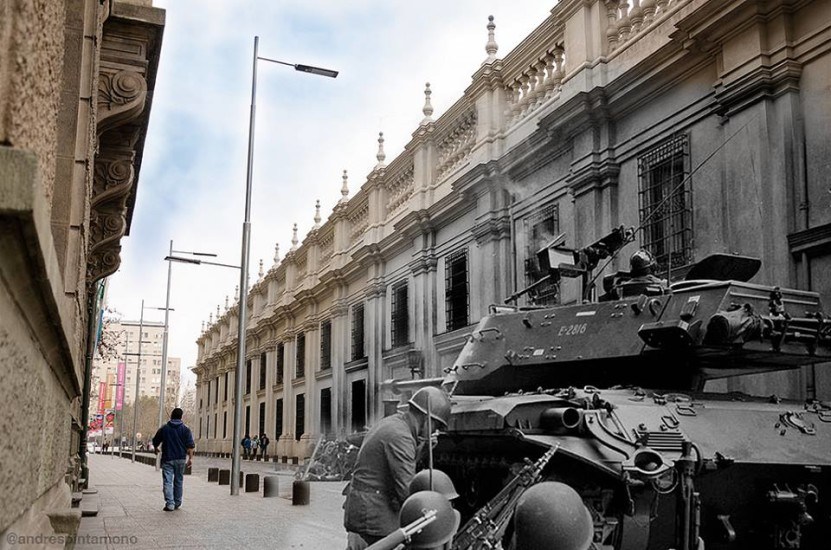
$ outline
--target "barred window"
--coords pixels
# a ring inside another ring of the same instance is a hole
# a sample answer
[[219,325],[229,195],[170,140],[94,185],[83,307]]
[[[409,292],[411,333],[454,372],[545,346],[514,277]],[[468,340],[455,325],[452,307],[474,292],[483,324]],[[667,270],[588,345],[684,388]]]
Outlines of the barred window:
[[[549,274],[541,269],[536,253],[558,236],[559,232],[559,209],[557,204],[549,204],[524,219],[526,240],[525,267],[526,285],[531,285]],[[557,283],[548,281],[534,288],[531,292],[533,302],[540,305],[551,305],[556,304],[558,300],[559,288]]]
[[683,135],[672,137],[638,158],[640,222],[643,228],[643,246],[654,256],[661,272],[689,265],[693,260],[692,253],[692,205],[691,186],[687,178],[689,174],[689,150],[688,135]]
[[469,325],[469,291],[468,268],[468,252],[466,248],[449,255],[445,262],[445,295],[446,317],[446,328],[449,332]]
[[321,323],[320,362],[320,370],[326,370],[331,368],[331,348],[332,328],[330,319]]
[[275,438],[279,438],[283,432],[283,399],[277,399],[275,405]]
[[227,403],[228,397],[228,389],[229,373],[226,371],[224,375],[224,386],[223,384],[224,392],[224,397],[223,401]]
[[298,442],[305,430],[305,394],[299,394],[296,396],[295,409],[295,438]]
[[365,348],[364,344],[365,330],[364,303],[356,304],[352,307],[352,324],[351,331],[352,342],[351,359],[354,361],[365,357]]
[[391,328],[392,347],[402,346],[409,343],[408,285],[407,281],[402,281],[392,286],[391,307],[391,315],[392,319]]
[[227,439],[227,412],[226,410],[223,414],[223,439]]
[[276,354],[276,384],[283,384],[284,374],[285,352],[284,342],[277,343]]
[[296,378],[303,378],[305,375],[305,333],[302,332],[297,335],[296,344],[296,356],[295,354],[296,362],[296,372],[295,374]]
[[251,360],[246,360],[245,390],[246,395],[251,393],[251,382],[252,368],[252,364]]
[[261,354],[260,358],[259,375],[259,389],[261,390],[265,389],[266,385],[267,363],[267,355],[265,352]]
[[211,382],[209,379],[207,382],[206,394],[207,406],[209,407],[211,403]]
[[259,403],[259,416],[258,429],[260,434],[265,433],[266,412],[265,409],[266,405],[265,402]]
[[332,423],[331,419],[332,411],[331,388],[325,388],[320,390],[320,428],[321,432],[324,436],[329,434],[331,431]]
[[214,395],[214,402],[217,403],[219,402],[218,396],[219,394],[219,390],[220,380],[218,375],[215,380],[215,384],[214,389],[215,390]]

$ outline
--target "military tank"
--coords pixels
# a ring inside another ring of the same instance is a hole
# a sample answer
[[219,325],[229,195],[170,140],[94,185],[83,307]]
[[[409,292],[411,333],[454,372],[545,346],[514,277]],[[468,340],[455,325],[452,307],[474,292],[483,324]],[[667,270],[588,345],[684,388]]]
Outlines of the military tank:
[[[550,307],[494,305],[473,331],[441,384],[454,400],[451,421],[433,453],[434,465],[450,474],[461,497],[455,501],[465,521],[494,499],[524,465],[548,453],[540,479],[566,483],[579,493],[592,518],[594,550],[831,549],[831,403],[790,401],[776,397],[709,391],[716,379],[785,370],[831,361],[831,327],[817,293],[749,283],[761,265],[758,259],[724,254],[708,257],[691,268],[682,282],[667,286],[655,276],[639,277],[624,271],[604,278],[603,295],[591,301],[593,269],[632,240],[632,232],[620,228],[588,247],[570,251],[561,247],[563,238],[540,252],[540,262],[554,279],[566,276],[581,277],[586,292],[577,304]],[[510,525],[503,546],[509,547]]]

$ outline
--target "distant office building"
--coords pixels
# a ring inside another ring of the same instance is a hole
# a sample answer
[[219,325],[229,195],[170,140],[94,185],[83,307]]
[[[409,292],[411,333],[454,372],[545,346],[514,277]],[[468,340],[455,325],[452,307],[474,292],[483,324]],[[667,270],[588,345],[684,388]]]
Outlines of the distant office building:
[[[145,321],[142,326],[138,321],[123,321],[110,324],[106,330],[110,333],[108,339],[114,343],[107,357],[97,357],[93,362],[93,381],[92,388],[93,398],[90,402],[91,411],[97,407],[97,393],[100,389],[95,383],[116,379],[119,362],[126,365],[124,399],[125,404],[133,403],[136,392],[136,365],[140,364],[139,396],[158,397],[161,380],[162,348],[164,327],[163,323]],[[166,401],[176,403],[178,399],[181,375],[181,358],[168,357],[168,366],[166,374]],[[114,400],[116,387],[107,382],[107,395],[105,400],[108,404]],[[139,331],[141,325],[141,348],[139,348]]]
[[[242,426],[247,433],[265,431],[277,444],[272,453],[306,457],[321,435],[342,436],[374,423],[407,396],[394,394],[383,381],[442,377],[487,309],[547,275],[538,264],[534,253],[562,232],[569,247],[587,246],[619,226],[640,227],[630,253],[643,246],[656,257],[661,273],[682,280],[692,264],[716,251],[761,257],[762,269],[751,281],[817,291],[831,304],[831,210],[828,206],[828,168],[831,163],[831,3],[824,1],[725,2],[721,0],[671,0],[652,2],[560,0],[535,30],[507,55],[499,58],[491,24],[484,62],[475,71],[466,92],[443,114],[434,120],[429,94],[441,92],[441,82],[425,90],[424,116],[403,153],[388,163],[380,146],[376,165],[351,198],[345,177],[342,198],[330,216],[300,242],[295,234],[290,251],[261,276],[249,291]],[[197,380],[199,421],[194,423],[201,450],[230,451],[234,409],[238,308],[234,304],[198,338]],[[830,399],[831,379],[827,369],[806,367],[792,371],[716,381],[720,389],[786,397]],[[557,288],[546,282],[535,287],[535,303],[573,303],[580,299],[576,280],[563,281]],[[628,269],[628,254],[621,254],[600,275]]]

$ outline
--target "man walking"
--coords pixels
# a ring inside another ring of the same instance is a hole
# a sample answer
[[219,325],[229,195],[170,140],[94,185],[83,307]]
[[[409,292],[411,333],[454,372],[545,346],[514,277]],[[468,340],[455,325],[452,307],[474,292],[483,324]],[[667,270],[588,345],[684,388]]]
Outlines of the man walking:
[[433,422],[445,429],[450,417],[451,404],[447,395],[437,387],[426,387],[418,390],[408,402],[407,410],[382,419],[367,434],[361,446],[352,479],[346,491],[344,525],[348,533],[346,550],[362,550],[399,528],[399,513],[402,504],[409,495],[409,485],[414,475],[420,440],[426,440],[428,445],[432,435],[427,433],[427,410]]
[[163,510],[169,512],[179,508],[182,504],[183,492],[183,479],[185,468],[192,465],[193,454],[195,446],[191,430],[182,422],[183,410],[177,407],[171,413],[171,419],[157,431],[152,441],[157,454],[161,445],[161,466],[163,477],[163,492],[165,500],[165,506]]

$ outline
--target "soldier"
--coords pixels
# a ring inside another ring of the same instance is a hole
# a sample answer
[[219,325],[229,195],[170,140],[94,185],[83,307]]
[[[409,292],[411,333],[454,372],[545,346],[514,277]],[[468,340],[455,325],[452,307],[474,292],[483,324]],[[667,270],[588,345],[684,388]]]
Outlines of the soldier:
[[517,503],[514,515],[514,539],[513,548],[517,550],[589,550],[593,539],[593,524],[590,514],[578,493],[567,484],[552,481],[538,483],[524,492]]
[[634,252],[630,258],[630,270],[628,276],[615,282],[615,289],[618,298],[636,296],[640,294],[655,295],[659,295],[665,293],[667,289],[666,281],[654,275],[657,264],[654,258],[650,252],[644,249]]
[[359,452],[352,480],[346,490],[344,525],[348,533],[348,550],[360,550],[384,537],[399,528],[399,513],[402,504],[409,495],[409,485],[414,475],[420,438],[431,440],[427,430],[428,399],[432,421],[446,428],[450,413],[450,400],[444,392],[435,387],[426,387],[417,391],[408,402],[407,410],[382,419],[367,434]]

